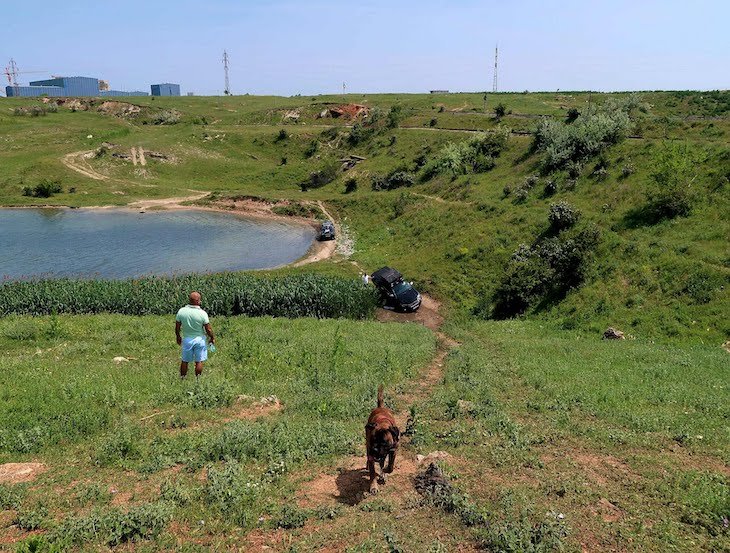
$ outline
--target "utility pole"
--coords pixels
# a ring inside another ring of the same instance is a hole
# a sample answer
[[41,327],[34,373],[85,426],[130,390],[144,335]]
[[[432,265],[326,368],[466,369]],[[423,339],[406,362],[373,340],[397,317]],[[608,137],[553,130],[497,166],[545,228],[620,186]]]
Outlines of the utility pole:
[[493,82],[493,92],[497,93],[498,87],[498,45],[496,45],[495,48],[494,69]]
[[346,84],[343,80],[342,87],[343,95],[346,95]]
[[229,58],[226,50],[224,50],[223,57],[224,72],[225,78],[224,95],[231,95],[230,89],[229,78]]

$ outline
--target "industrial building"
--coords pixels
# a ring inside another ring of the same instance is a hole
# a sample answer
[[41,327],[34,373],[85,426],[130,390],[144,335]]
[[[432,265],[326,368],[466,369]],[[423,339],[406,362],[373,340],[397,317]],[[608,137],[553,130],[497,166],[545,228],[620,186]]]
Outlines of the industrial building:
[[50,79],[30,82],[29,86],[6,86],[5,90],[8,97],[36,97],[44,95],[51,97],[94,97],[99,96],[103,97],[122,96],[148,96],[148,92],[138,91],[130,91],[108,90],[106,86],[101,86],[98,78],[78,77],[57,77]]
[[152,96],[180,96],[180,85],[172,83],[163,83],[159,84],[155,84],[151,85],[151,92]]

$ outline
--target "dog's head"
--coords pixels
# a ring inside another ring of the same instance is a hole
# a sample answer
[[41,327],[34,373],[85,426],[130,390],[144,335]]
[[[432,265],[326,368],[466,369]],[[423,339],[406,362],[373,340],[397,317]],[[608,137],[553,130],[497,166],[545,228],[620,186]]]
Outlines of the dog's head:
[[400,436],[400,432],[397,426],[393,425],[376,425],[372,423],[365,426],[372,432],[371,445],[372,451],[368,454],[372,454],[376,459],[380,460],[384,459],[387,455],[398,447]]

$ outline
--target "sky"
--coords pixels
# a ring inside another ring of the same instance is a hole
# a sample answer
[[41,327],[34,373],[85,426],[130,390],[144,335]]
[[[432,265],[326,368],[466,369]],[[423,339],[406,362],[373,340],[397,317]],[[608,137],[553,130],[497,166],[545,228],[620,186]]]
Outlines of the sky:
[[55,75],[96,77],[108,80],[114,90],[149,90],[150,83],[179,82],[184,91],[202,95],[221,94],[224,88],[222,50],[229,53],[231,91],[235,94],[307,95],[341,93],[345,81],[348,93],[423,92],[433,89],[456,91],[492,90],[495,44],[499,46],[498,90],[502,91],[730,89],[730,0],[559,0],[359,0],[125,0],[117,3],[92,0],[38,0],[31,2],[0,0],[0,63],[3,68],[12,56],[21,71],[41,71],[19,75],[21,84]]

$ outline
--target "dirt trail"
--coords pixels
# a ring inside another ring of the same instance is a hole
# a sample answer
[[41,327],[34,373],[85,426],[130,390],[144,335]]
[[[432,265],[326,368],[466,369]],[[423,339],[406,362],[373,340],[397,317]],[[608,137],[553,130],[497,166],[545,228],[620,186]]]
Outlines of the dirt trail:
[[190,190],[192,192],[196,192],[196,194],[190,196],[159,199],[151,199],[141,200],[128,204],[128,207],[142,209],[162,208],[166,209],[187,208],[187,206],[183,206],[181,203],[199,200],[209,195],[209,192],[205,192]]
[[93,169],[87,160],[95,155],[95,150],[89,151],[82,151],[70,153],[63,156],[61,160],[64,165],[70,169],[86,177],[96,180],[107,180],[109,177],[98,172]]

